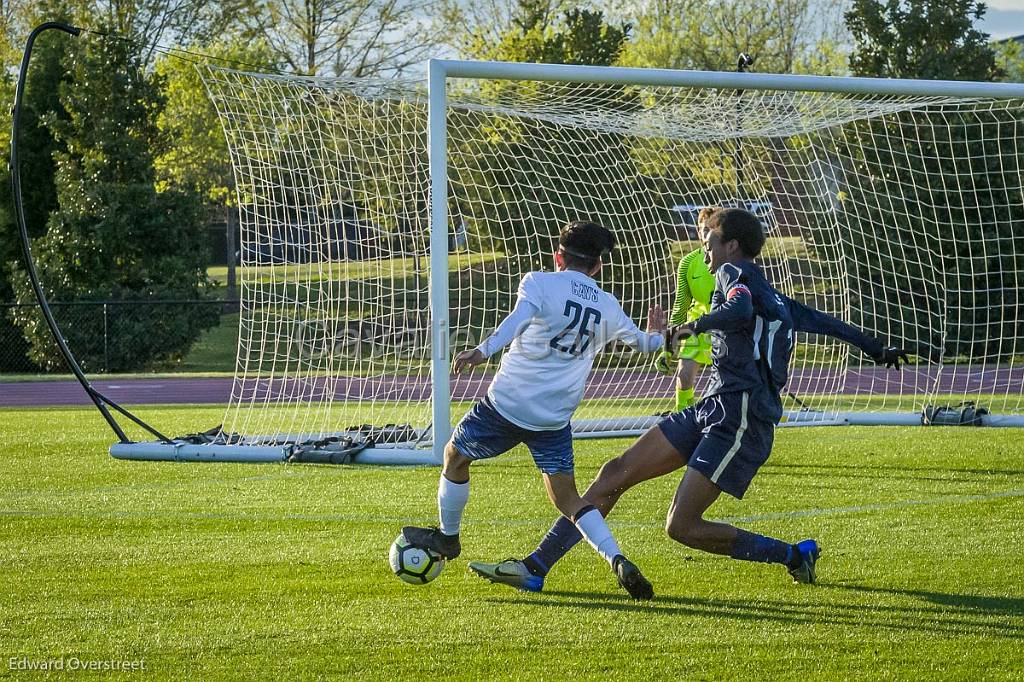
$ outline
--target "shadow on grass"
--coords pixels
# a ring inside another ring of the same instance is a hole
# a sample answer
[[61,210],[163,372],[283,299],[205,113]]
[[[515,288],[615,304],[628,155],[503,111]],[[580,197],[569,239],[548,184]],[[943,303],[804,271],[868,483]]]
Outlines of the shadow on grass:
[[1012,623],[1006,617],[1024,618],[1024,599],[879,588],[856,585],[819,585],[809,589],[856,592],[863,598],[884,601],[897,597],[901,603],[837,603],[829,600],[811,604],[769,599],[748,600],[674,596],[657,596],[650,602],[638,602],[623,594],[555,591],[545,592],[532,598],[495,598],[488,601],[535,606],[565,607],[650,614],[654,613],[673,616],[729,619],[740,622],[773,622],[789,625],[808,624],[918,632],[952,636],[973,635],[1002,637],[1024,641],[1024,622]]
[[900,466],[896,468],[891,466],[871,465],[815,464],[773,464],[769,462],[761,471],[782,475],[798,477],[802,476],[818,478],[828,474],[830,470],[836,470],[835,475],[844,478],[885,479],[951,482],[962,482],[958,479],[949,477],[953,475],[988,477],[993,475],[1010,476],[1024,476],[1024,470],[991,468],[982,469],[974,468]]
[[1002,615],[1024,618],[1024,598],[963,594],[952,594],[918,590],[901,590],[850,584],[827,584],[820,587],[832,590],[842,590],[865,594],[888,595],[903,597],[911,597],[930,602],[946,608],[973,614]]

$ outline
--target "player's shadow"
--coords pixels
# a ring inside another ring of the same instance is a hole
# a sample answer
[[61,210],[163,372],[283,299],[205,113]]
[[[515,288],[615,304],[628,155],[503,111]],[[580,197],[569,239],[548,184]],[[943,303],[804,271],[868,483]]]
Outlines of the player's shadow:
[[761,472],[777,475],[819,478],[834,469],[835,475],[842,478],[934,481],[956,483],[959,479],[950,479],[953,474],[977,477],[988,477],[993,475],[1010,476],[1024,476],[1024,470],[995,468],[987,469],[944,467],[912,467],[901,466],[897,470],[890,466],[866,465],[769,463]]
[[[758,600],[672,596],[657,596],[650,602],[638,602],[623,594],[605,593],[551,591],[529,598],[501,599],[503,603],[646,613],[657,613],[675,616],[711,617],[746,622],[774,622],[793,625],[820,624],[853,627],[870,627],[900,631],[912,630],[940,635],[957,636],[967,634],[1024,639],[1024,599],[879,588],[856,585],[819,585],[810,589],[847,590],[875,596],[882,601],[890,597],[911,597],[915,603],[907,604],[903,598],[897,605],[831,602],[809,603],[767,599]],[[1008,618],[1018,618],[1017,624]]]
[[1013,617],[1024,618],[1024,598],[963,594],[954,594],[917,590],[901,590],[852,584],[825,584],[818,587],[833,590],[843,590],[866,594],[901,596],[909,596],[938,605],[944,609],[971,614],[980,614],[998,616],[1004,615]]

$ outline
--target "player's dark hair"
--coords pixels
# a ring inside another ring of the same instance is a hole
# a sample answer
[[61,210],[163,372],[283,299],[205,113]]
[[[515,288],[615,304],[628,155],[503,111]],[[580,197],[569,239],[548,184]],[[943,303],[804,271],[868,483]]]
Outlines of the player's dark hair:
[[714,212],[707,218],[706,229],[718,231],[723,242],[737,240],[741,250],[747,258],[755,258],[760,254],[765,242],[765,237],[762,223],[755,215],[743,209],[735,208],[725,208]]
[[566,267],[589,270],[594,267],[614,249],[617,239],[612,231],[596,223],[585,221],[572,221],[561,230],[558,245]]

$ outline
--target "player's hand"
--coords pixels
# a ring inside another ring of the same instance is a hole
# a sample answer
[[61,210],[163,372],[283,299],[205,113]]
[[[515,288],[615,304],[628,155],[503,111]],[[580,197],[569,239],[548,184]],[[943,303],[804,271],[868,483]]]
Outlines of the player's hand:
[[670,352],[664,351],[659,353],[654,363],[655,370],[662,374],[669,376],[674,375],[677,363],[677,358]]
[[675,354],[681,342],[695,334],[690,322],[685,324],[676,325],[667,329],[665,333],[665,351],[670,353]]
[[647,329],[648,333],[663,332],[666,328],[666,313],[660,305],[656,304],[649,307]]
[[458,374],[465,368],[470,368],[484,363],[488,360],[481,351],[477,349],[460,351],[456,355],[453,362],[453,373]]
[[909,364],[908,354],[906,350],[893,346],[885,347],[882,352],[873,358],[877,364],[881,364],[894,369],[899,370],[901,361],[905,364]]

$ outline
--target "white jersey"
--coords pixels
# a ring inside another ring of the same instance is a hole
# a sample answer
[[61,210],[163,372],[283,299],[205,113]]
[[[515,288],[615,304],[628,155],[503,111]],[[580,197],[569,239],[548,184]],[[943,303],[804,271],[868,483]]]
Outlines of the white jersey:
[[[652,352],[662,347],[662,334],[641,332],[624,311],[615,297],[601,289],[592,278],[578,271],[567,270],[558,272],[531,272],[524,277],[519,287],[517,309],[532,312],[532,317],[522,316],[524,321],[514,333],[518,333],[504,357],[488,391],[488,396],[495,409],[509,421],[523,428],[538,431],[561,429],[566,426],[580,402],[597,353],[609,342],[618,340],[641,352]],[[503,346],[507,339],[501,338],[504,324],[480,348],[486,356],[497,349],[492,340]]]

